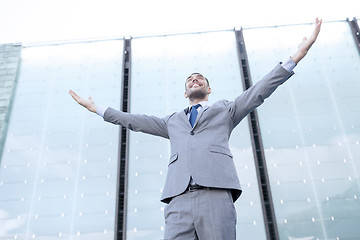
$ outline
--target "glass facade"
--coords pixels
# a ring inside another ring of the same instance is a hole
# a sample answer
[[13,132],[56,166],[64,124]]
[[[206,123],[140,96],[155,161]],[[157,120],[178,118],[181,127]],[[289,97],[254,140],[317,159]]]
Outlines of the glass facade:
[[[17,85],[0,163],[0,239],[116,239],[115,229],[119,141],[119,127],[105,122],[99,117],[78,106],[67,92],[72,89],[83,97],[92,96],[96,104],[120,109],[123,54],[123,40],[106,40],[106,41],[23,47]],[[360,239],[360,144],[360,58],[347,22],[323,23],[319,39],[303,61],[294,70],[296,74],[286,82],[257,110],[266,159],[280,240],[307,239]],[[209,79],[212,92],[209,98],[210,104],[222,99],[232,100],[243,92],[234,31],[218,31],[214,32],[138,38],[131,39],[130,112],[146,114],[162,117],[186,108],[189,102],[184,96],[185,79],[193,72],[200,72]],[[129,132],[128,163],[126,225],[126,240],[162,239],[165,226],[163,212],[165,206],[160,199],[166,176],[170,147],[168,140],[146,134]],[[251,138],[247,118],[243,120],[231,135],[230,146],[244,193],[236,202],[238,239],[266,239],[265,225],[255,167]],[[272,69],[280,61],[284,61],[295,51],[300,39],[312,32],[313,25],[297,25],[295,26],[271,27],[243,30],[252,80],[254,84]]]
[[[352,37],[349,25],[345,22],[339,23],[324,23],[316,45],[309,53],[305,60],[299,63],[295,70],[296,74],[273,94],[264,105],[258,108],[259,119],[265,151],[280,239],[313,237],[310,239],[355,239],[360,237],[359,224],[360,226],[360,203],[359,199],[360,141],[360,77],[360,59]],[[257,76],[266,74],[269,70],[268,66],[288,57],[290,46],[306,32],[311,32],[311,26],[292,26],[288,27],[244,31],[244,35],[249,58],[251,73],[256,82]],[[265,41],[255,41],[263,35],[268,36]]]
[[105,123],[97,116],[89,114],[86,109],[81,109],[68,93],[69,89],[73,89],[81,96],[91,96],[96,100],[120,106],[120,94],[123,41],[116,41],[23,48],[22,61],[13,107],[1,162],[0,181],[0,239],[7,239],[114,239],[115,199],[116,194],[118,139],[118,127]]

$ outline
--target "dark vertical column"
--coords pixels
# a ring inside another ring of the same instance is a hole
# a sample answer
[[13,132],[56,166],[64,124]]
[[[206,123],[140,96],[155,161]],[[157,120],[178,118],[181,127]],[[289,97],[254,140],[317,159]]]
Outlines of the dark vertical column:
[[359,26],[357,22],[357,19],[356,18],[352,18],[354,19],[350,21],[351,20],[347,19],[348,22],[352,31],[353,37],[359,53],[360,55],[360,31]]
[[[119,147],[120,149],[118,159],[119,162],[118,167],[117,197],[116,221],[115,224],[115,238],[118,240],[126,239],[126,229],[127,195],[128,164],[128,155],[129,131],[125,127],[121,127],[119,137]],[[125,112],[129,112],[130,87],[131,65],[131,39],[124,39],[123,62],[122,82],[121,93],[122,98],[121,107],[121,111]]]
[[22,48],[21,44],[4,44],[0,46],[0,163],[1,161],[2,155],[6,137],[11,110],[17,83],[18,72],[21,60],[21,52]]
[[[279,239],[277,226],[275,216],[271,193],[269,179],[267,171],[265,155],[262,141],[258,117],[256,110],[255,110],[249,114],[248,119],[252,140],[252,144],[259,187],[260,194],[267,238],[267,239],[272,240],[277,240]],[[248,61],[243,34],[243,30],[238,30],[240,31],[235,30],[236,41],[239,61],[241,74],[242,77],[243,87],[245,90],[251,87],[252,83]]]

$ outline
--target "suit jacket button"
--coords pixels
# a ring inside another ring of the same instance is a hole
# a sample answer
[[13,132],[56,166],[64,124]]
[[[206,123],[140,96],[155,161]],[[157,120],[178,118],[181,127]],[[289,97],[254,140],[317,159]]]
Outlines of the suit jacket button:
[[189,133],[192,135],[194,135],[194,132],[192,131]]

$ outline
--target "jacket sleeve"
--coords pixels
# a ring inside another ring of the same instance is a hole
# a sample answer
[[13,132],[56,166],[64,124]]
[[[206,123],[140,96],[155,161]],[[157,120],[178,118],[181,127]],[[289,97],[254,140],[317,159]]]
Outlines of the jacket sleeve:
[[169,117],[164,118],[160,118],[152,116],[137,114],[133,114],[122,112],[108,107],[104,114],[104,120],[111,123],[115,124],[120,125],[129,129],[136,132],[141,132],[157,136],[163,137],[169,139],[167,127],[167,121]]
[[289,72],[283,68],[279,63],[275,68],[258,82],[245,91],[232,102],[227,102],[226,104],[229,109],[234,125],[234,127],[248,114],[263,103],[265,99],[269,97],[276,89],[276,88],[282,84],[294,74],[294,72]]

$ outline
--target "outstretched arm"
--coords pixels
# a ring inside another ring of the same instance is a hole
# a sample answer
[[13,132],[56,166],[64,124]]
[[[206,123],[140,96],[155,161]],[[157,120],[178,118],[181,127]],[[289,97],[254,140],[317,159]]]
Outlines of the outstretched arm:
[[69,93],[76,102],[90,111],[96,113],[97,109],[96,105],[95,105],[93,100],[90,96],[88,99],[88,100],[82,98],[77,95],[74,91],[70,90]]
[[271,95],[276,89],[279,86],[289,78],[293,75],[292,69],[296,66],[292,64],[294,60],[296,65],[301,59],[303,59],[313,44],[316,40],[321,28],[322,20],[316,18],[314,31],[313,31],[312,35],[308,38],[305,37],[300,44],[296,53],[291,57],[290,64],[286,67],[281,64],[276,67],[260,81],[256,84],[247,90],[233,101],[227,104],[230,110],[235,126],[250,112],[257,107],[263,103],[265,99]]
[[115,110],[111,108],[107,108],[103,114],[97,113],[97,110],[101,112],[101,107],[97,107],[94,103],[93,99],[89,96],[88,100],[84,99],[77,95],[74,91],[70,90],[69,93],[78,104],[84,107],[90,111],[96,113],[104,118],[105,121],[109,122],[126,127],[133,131],[146,133],[154,135],[163,137],[168,139],[169,135],[167,129],[167,121],[168,117],[162,119],[157,117],[137,114],[133,114],[127,113],[120,111]]
[[315,27],[312,34],[309,38],[304,37],[302,41],[299,45],[298,50],[295,54],[291,56],[292,60],[297,64],[302,58],[304,58],[307,53],[311,47],[312,45],[316,40],[320,31],[322,20],[320,20],[317,18],[316,17],[315,23]]

